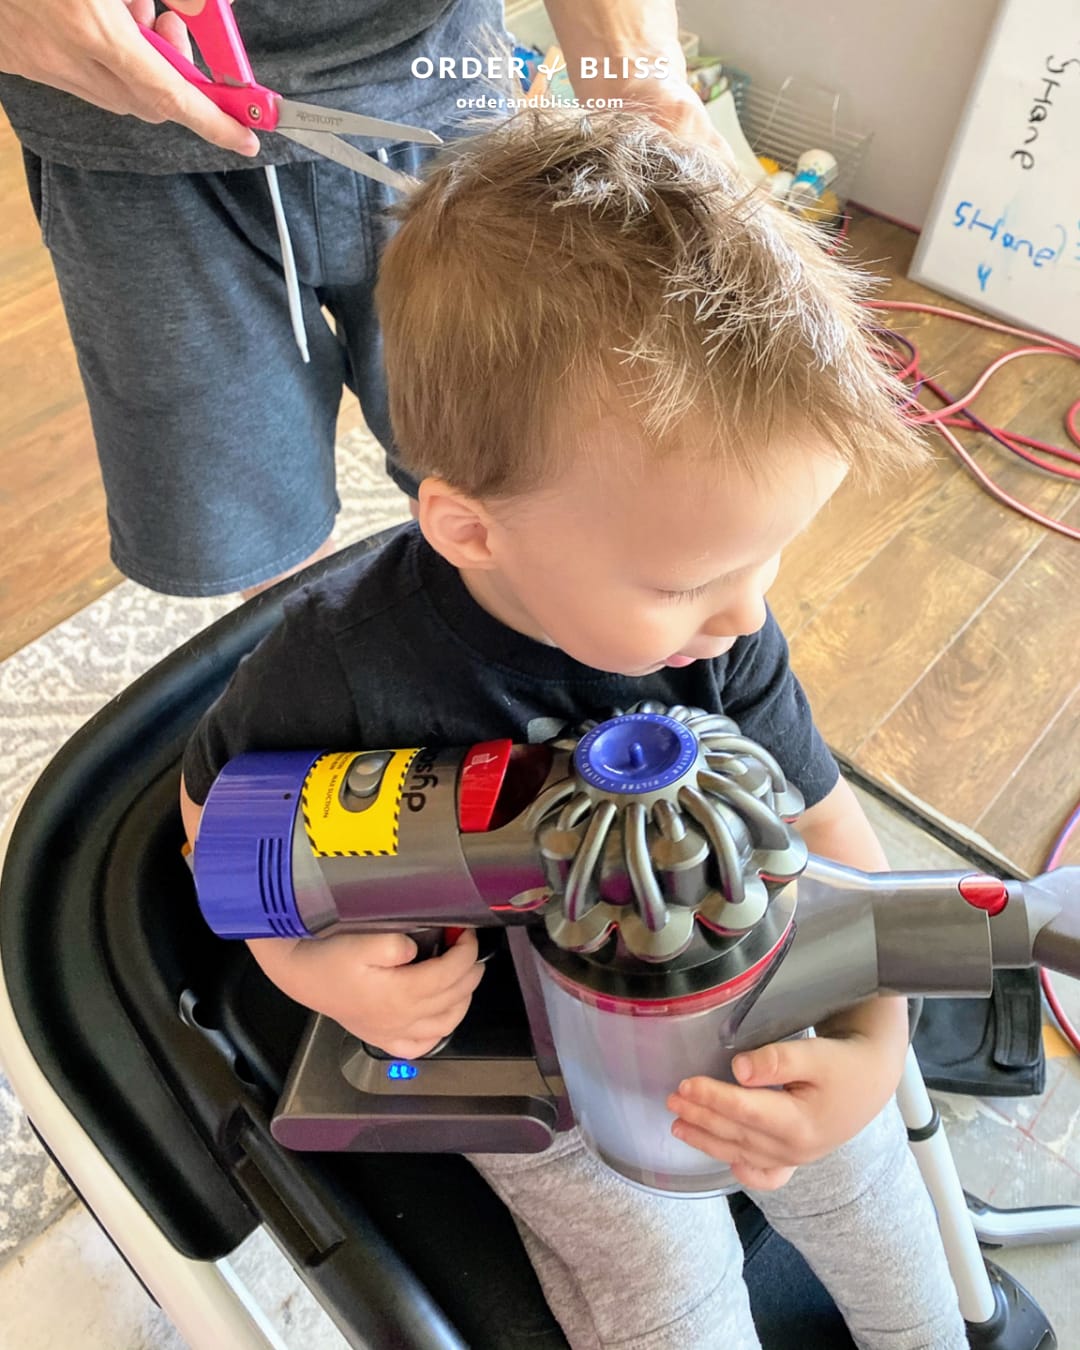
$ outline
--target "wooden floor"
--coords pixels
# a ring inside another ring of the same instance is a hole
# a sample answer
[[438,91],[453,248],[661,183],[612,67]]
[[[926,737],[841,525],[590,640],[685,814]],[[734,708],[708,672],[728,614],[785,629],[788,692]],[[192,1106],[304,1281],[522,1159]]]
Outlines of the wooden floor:
[[[123,579],[109,559],[104,496],[97,465],[89,416],[53,273],[28,197],[18,142],[0,111],[0,367],[0,661],[80,609]],[[362,422],[356,399],[350,395],[344,402],[338,428],[343,432]]]
[[[846,488],[786,558],[772,600],[829,744],[868,774],[983,838],[1018,867],[1035,870],[1080,796],[1080,546],[999,505],[979,488],[939,438],[940,456],[932,466],[872,498]],[[978,402],[983,419],[1060,444],[1064,412],[1080,395],[1080,368],[1065,358],[1038,357],[1005,367]],[[903,314],[889,320],[919,344],[926,368],[949,391],[963,392],[991,359],[1017,342],[938,317]],[[981,466],[1010,493],[1080,528],[1080,484],[1053,478],[1001,451],[989,439],[964,436]],[[893,277],[887,297],[957,305],[905,280],[915,237],[880,220],[862,219],[853,228],[853,245],[866,258],[889,260],[878,269]],[[1067,855],[1080,862],[1080,838]]]
[[[936,463],[872,498],[846,488],[790,552],[771,598],[823,731],[835,749],[872,777],[923,804],[957,827],[979,834],[1017,868],[1035,869],[1080,793],[1080,545],[1051,534],[991,501],[942,447]],[[17,143],[0,122],[0,453],[0,660],[99,596],[121,578],[109,562],[104,507],[88,417],[58,295],[25,191]],[[1072,362],[1041,357],[1006,368],[979,403],[983,417],[1045,439],[1060,440],[1063,411],[1080,393],[1080,373]],[[904,315],[894,325],[917,339],[929,368],[947,388],[961,390],[1012,341],[937,318]],[[1080,485],[1062,483],[983,444],[977,458],[1010,492],[1080,527]],[[915,241],[910,232],[863,216],[852,225],[852,246],[890,280],[889,298],[939,300],[904,278]],[[343,406],[343,426],[359,421],[354,399]],[[1080,838],[1070,853],[1080,862]]]
[[52,272],[28,200],[17,141],[0,114],[0,380],[0,590],[0,660],[85,605],[120,579],[108,560],[104,501],[82,389]]

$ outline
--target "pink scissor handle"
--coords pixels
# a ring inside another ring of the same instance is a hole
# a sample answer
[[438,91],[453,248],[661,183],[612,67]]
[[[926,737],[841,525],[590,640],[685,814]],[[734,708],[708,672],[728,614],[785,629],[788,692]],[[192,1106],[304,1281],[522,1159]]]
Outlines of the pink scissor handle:
[[[184,78],[225,112],[244,125],[253,129],[271,131],[276,127],[278,119],[278,96],[272,91],[254,82],[253,78],[246,83],[237,85],[210,81],[197,67],[161,36],[146,26],[138,24],[143,36]],[[250,77],[251,69],[245,54],[243,60]],[[167,0],[171,8],[179,8],[174,0]],[[195,39],[202,53],[202,43]]]
[[255,84],[254,76],[229,0],[162,0],[166,7],[179,15],[188,28],[216,83]]

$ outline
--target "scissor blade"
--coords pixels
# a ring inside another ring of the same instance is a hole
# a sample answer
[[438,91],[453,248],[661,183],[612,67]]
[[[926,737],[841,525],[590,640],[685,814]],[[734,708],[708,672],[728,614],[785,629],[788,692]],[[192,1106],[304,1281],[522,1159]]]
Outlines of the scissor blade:
[[406,191],[412,186],[413,180],[399,173],[372,156],[364,153],[328,132],[283,130],[280,125],[274,129],[289,139],[355,171],[376,179],[400,191]]
[[317,131],[437,145],[444,143],[438,135],[426,129],[358,114],[280,98],[278,102],[278,121],[275,129]]

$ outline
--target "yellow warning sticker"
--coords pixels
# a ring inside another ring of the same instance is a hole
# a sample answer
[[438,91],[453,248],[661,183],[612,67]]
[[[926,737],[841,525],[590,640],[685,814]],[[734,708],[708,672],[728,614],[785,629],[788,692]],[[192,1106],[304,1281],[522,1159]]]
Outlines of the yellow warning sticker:
[[345,780],[360,751],[329,753],[319,758],[309,771],[303,787],[301,803],[306,834],[314,854],[319,857],[395,856],[398,852],[399,822],[403,786],[410,764],[418,752],[416,748],[392,751],[375,793],[368,800],[358,799],[345,791]]

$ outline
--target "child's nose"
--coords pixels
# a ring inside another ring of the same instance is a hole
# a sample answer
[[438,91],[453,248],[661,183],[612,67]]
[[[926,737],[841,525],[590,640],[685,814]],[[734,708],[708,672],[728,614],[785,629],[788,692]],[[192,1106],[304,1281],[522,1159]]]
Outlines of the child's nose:
[[766,617],[765,599],[761,591],[755,588],[729,598],[723,609],[714,614],[704,625],[703,632],[710,637],[738,637],[755,633],[764,625]]

